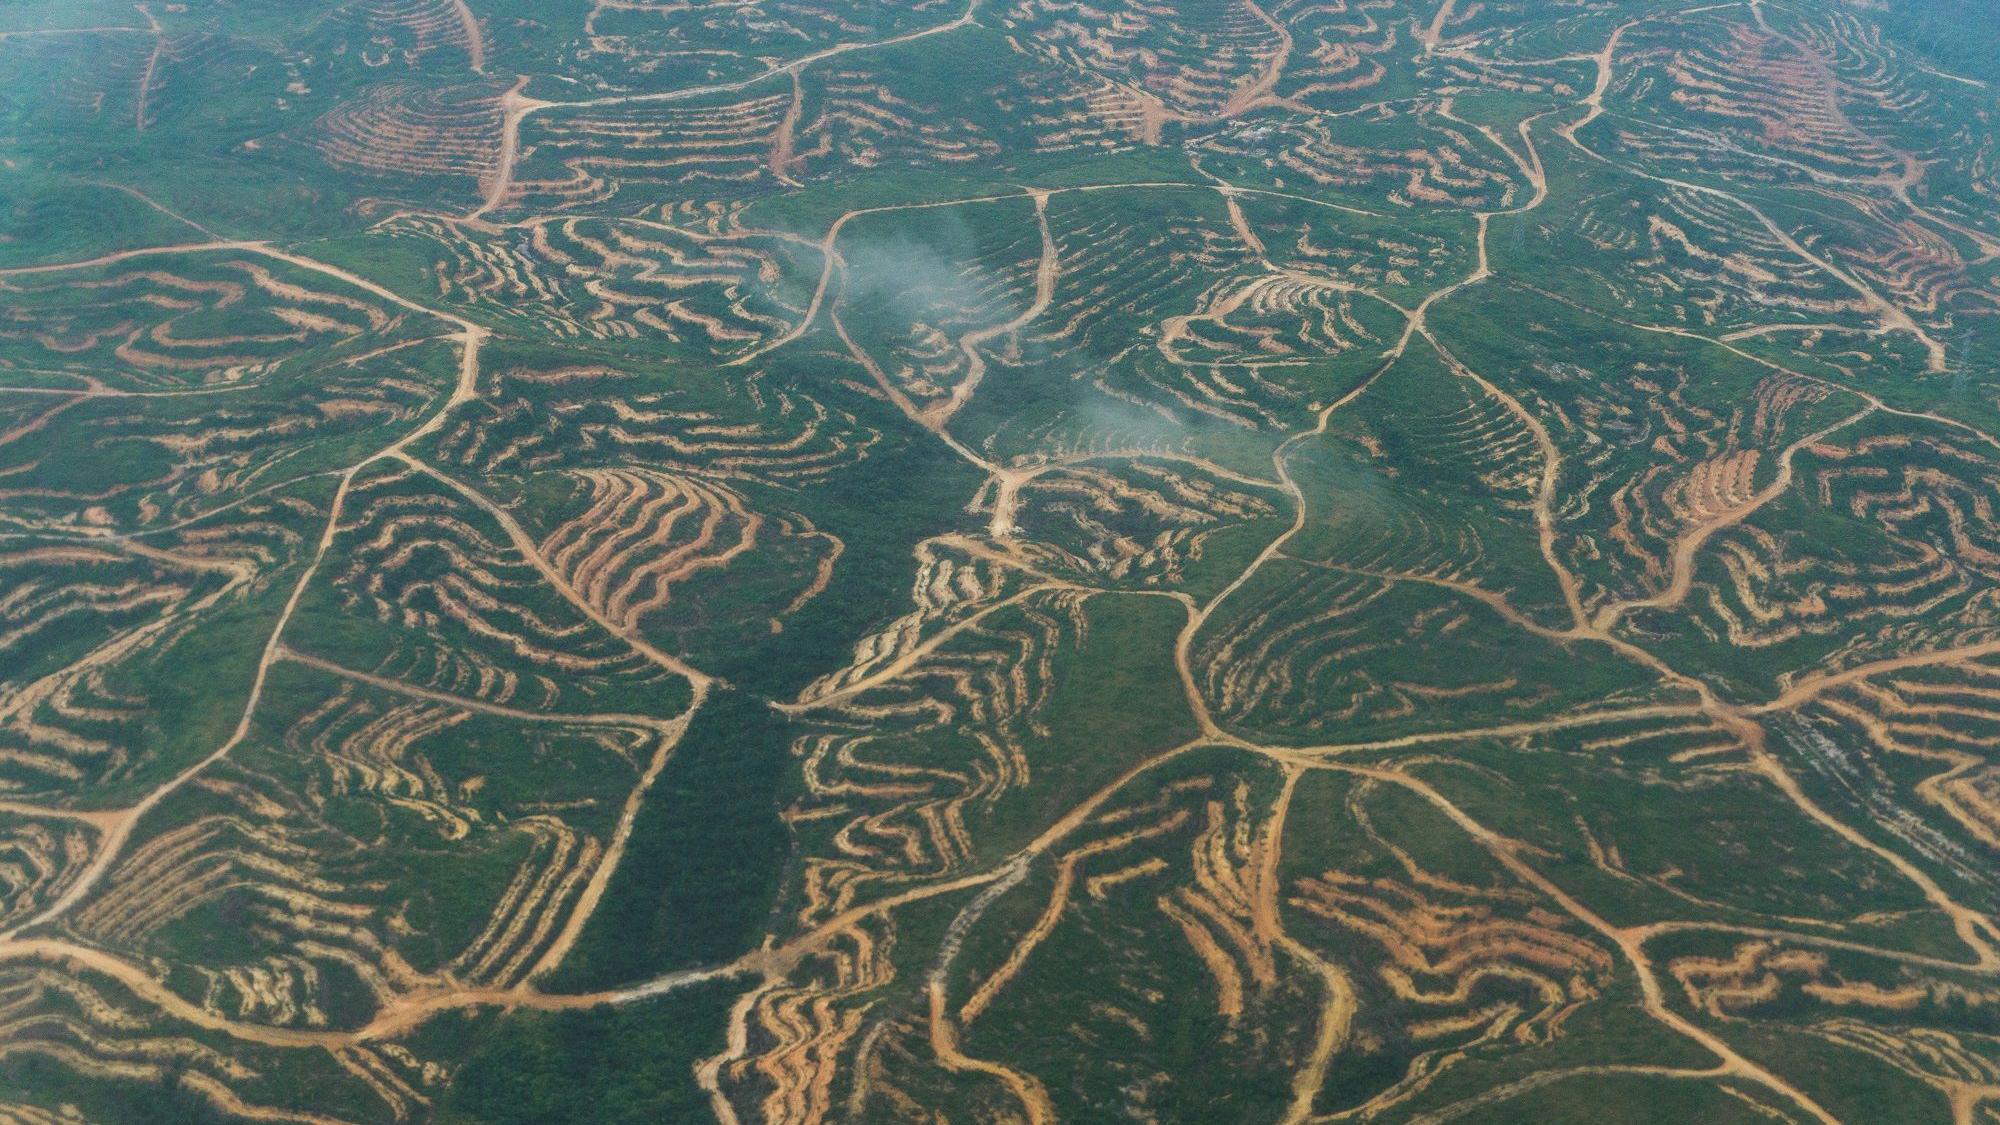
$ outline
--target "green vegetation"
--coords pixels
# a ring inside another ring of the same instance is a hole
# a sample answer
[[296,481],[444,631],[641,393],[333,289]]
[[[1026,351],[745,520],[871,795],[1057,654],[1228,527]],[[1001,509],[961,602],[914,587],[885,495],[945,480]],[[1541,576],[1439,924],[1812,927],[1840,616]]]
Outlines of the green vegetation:
[[788,859],[788,842],[780,816],[778,787],[783,773],[787,729],[784,720],[756,698],[729,691],[709,704],[674,750],[635,824],[626,857],[610,884],[606,898],[550,987],[581,992],[634,984],[665,973],[725,963],[751,950],[770,919],[771,906]]
[[2000,105],[2000,30],[1969,2],[1373,0],[1357,4],[1028,0],[17,0],[0,6],[0,1120],[430,1122],[1985,1120],[2000,1102]]
[[435,1119],[453,1125],[495,1125],[562,1122],[632,1125],[695,1118],[706,1110],[707,1097],[693,1083],[691,1071],[698,1060],[722,1047],[719,1027],[740,985],[724,981],[696,986],[668,998],[598,1012],[528,1013],[502,1021],[477,1040]]

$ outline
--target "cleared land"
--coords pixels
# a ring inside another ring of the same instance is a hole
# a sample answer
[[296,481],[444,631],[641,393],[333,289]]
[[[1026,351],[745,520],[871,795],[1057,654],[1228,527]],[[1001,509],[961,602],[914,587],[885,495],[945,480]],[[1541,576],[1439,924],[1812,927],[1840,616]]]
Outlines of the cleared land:
[[870,0],[395,0],[225,5],[24,0],[0,11],[0,1121],[452,1121],[2000,1121],[2000,30],[1965,0],[1658,2]]

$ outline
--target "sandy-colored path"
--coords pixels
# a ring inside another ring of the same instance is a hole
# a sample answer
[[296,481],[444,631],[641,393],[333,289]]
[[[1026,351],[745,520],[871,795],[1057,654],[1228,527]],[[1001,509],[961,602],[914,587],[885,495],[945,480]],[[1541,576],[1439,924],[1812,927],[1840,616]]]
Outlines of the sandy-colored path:
[[139,82],[136,98],[135,127],[137,132],[144,132],[148,124],[147,113],[151,89],[154,83],[159,63],[165,48],[164,29],[144,4],[134,6],[148,23],[149,29],[154,36],[155,42]]
[[484,74],[486,59],[486,46],[482,27],[466,0],[450,0],[455,15],[460,22],[467,40],[467,48],[471,63],[471,70]]

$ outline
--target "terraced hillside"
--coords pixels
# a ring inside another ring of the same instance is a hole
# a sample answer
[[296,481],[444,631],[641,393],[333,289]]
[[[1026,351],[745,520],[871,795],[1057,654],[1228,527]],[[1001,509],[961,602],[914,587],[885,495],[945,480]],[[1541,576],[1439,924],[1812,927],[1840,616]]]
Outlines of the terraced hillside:
[[0,1122],[1642,1122],[2000,1122],[2000,22],[1976,0],[16,0],[0,5]]

